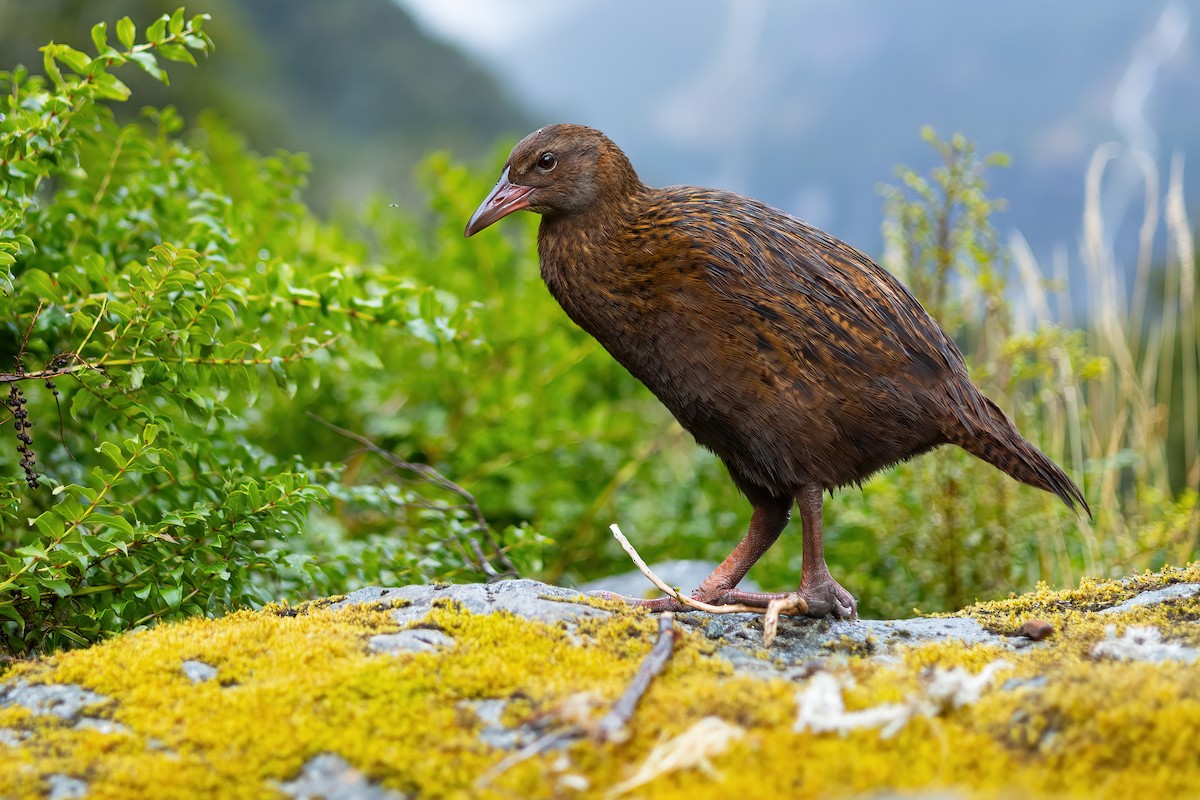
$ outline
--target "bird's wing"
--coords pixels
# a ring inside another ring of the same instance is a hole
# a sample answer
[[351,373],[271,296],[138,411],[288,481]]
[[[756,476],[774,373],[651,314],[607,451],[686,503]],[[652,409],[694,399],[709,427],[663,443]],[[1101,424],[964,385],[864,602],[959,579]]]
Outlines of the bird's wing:
[[896,278],[852,247],[784,213],[735,194],[683,188],[674,190],[674,231],[690,248],[689,262],[702,269],[713,291],[738,313],[736,324],[745,328],[747,341],[754,338],[762,368],[773,370],[781,385],[811,396],[810,405],[828,405],[869,395],[928,398],[930,389],[950,390],[966,408],[981,414],[975,392],[970,391],[962,355],[941,328]]

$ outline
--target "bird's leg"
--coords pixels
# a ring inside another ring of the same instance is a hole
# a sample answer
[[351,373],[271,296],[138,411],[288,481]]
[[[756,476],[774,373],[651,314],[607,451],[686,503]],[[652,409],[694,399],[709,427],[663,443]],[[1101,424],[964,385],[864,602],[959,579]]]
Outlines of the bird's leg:
[[788,523],[791,513],[791,498],[773,498],[768,501],[756,502],[747,534],[731,553],[692,593],[693,599],[716,605],[744,602],[730,595],[740,594],[735,588],[749,570],[774,543]]
[[[857,616],[856,602],[852,595],[837,583],[830,574],[823,555],[822,530],[822,487],[818,484],[805,484],[796,497],[800,512],[803,531],[803,554],[802,581],[797,592],[808,604],[807,617],[822,617],[829,615],[839,619],[849,619]],[[785,598],[794,593],[749,592],[731,589],[718,598],[709,600],[712,604],[737,603],[765,608],[772,600]]]
[[[851,619],[857,616],[857,605],[854,597],[834,580],[824,559],[822,536],[822,487],[818,484],[806,484],[795,497],[800,510],[803,532],[803,560],[801,584],[797,592],[752,592],[735,588],[748,571],[776,540],[790,519],[791,498],[772,498],[756,502],[747,534],[730,555],[692,593],[692,598],[713,605],[739,604],[764,608],[773,600],[786,598],[797,593],[808,603],[807,617],[823,617],[829,615],[839,619]],[[649,608],[654,611],[688,611],[688,607],[670,597],[652,600],[621,598],[630,604]],[[606,596],[619,597],[608,593],[600,593]]]
[[796,498],[800,511],[803,533],[803,551],[802,580],[798,591],[808,604],[808,615],[818,617],[830,614],[839,619],[850,619],[857,616],[857,605],[853,596],[834,580],[828,569],[823,552],[822,529],[822,487],[817,484],[806,484]]
[[[748,571],[777,539],[787,524],[790,517],[791,498],[768,498],[756,502],[747,533],[733,551],[691,594],[694,599],[716,605],[744,602],[751,605],[764,607],[775,595],[739,592],[735,588]],[[601,591],[600,596],[623,600],[629,604],[648,608],[653,611],[688,611],[692,609],[669,597],[650,600],[624,597]],[[750,602],[742,600],[741,596],[752,597]]]

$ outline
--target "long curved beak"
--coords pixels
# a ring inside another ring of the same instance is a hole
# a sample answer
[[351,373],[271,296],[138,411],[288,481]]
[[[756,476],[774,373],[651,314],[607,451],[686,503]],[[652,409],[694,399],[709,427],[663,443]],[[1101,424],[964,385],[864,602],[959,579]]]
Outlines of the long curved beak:
[[529,207],[529,196],[534,187],[510,183],[509,168],[505,167],[496,185],[473,214],[465,229],[464,236],[470,237],[511,213]]

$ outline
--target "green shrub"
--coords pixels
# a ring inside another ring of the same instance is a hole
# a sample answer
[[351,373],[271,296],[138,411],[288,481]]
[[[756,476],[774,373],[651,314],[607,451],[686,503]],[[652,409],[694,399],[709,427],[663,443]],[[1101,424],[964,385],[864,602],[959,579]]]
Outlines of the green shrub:
[[[0,75],[0,352],[16,440],[0,454],[0,646],[15,653],[79,643],[150,621],[265,602],[278,596],[337,592],[354,583],[466,571],[475,575],[507,568],[507,557],[469,545],[490,535],[455,491],[435,486],[418,470],[419,489],[398,480],[346,485],[322,454],[344,455],[347,448],[314,447],[304,434],[318,427],[291,398],[325,380],[344,382],[375,368],[374,351],[399,350],[414,360],[462,344],[470,335],[457,327],[467,319],[408,277],[363,260],[363,247],[315,220],[299,199],[307,166],[302,156],[253,156],[214,120],[185,137],[173,111],[152,112],[144,125],[117,126],[103,101],[124,100],[128,93],[115,74],[132,63],[165,81],[159,59],[185,61],[212,48],[200,17],[186,19],[181,11],[152,23],[140,44],[130,19],[116,24],[117,45],[103,24],[93,29],[94,57],[61,45],[45,47],[45,78],[19,68]],[[386,518],[380,532],[343,542],[344,526],[330,526],[308,513],[316,503],[338,507],[343,518]],[[270,430],[267,421],[299,427],[299,432]]]

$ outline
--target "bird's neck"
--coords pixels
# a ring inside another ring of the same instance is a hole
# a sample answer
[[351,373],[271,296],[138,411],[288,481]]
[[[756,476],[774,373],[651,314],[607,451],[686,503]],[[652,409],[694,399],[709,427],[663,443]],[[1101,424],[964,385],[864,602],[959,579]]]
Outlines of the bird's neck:
[[553,295],[577,324],[596,336],[595,326],[605,323],[600,318],[618,311],[621,305],[622,284],[628,277],[630,230],[650,192],[639,183],[636,188],[619,198],[603,198],[584,213],[543,217],[539,229],[538,246],[542,277]]

